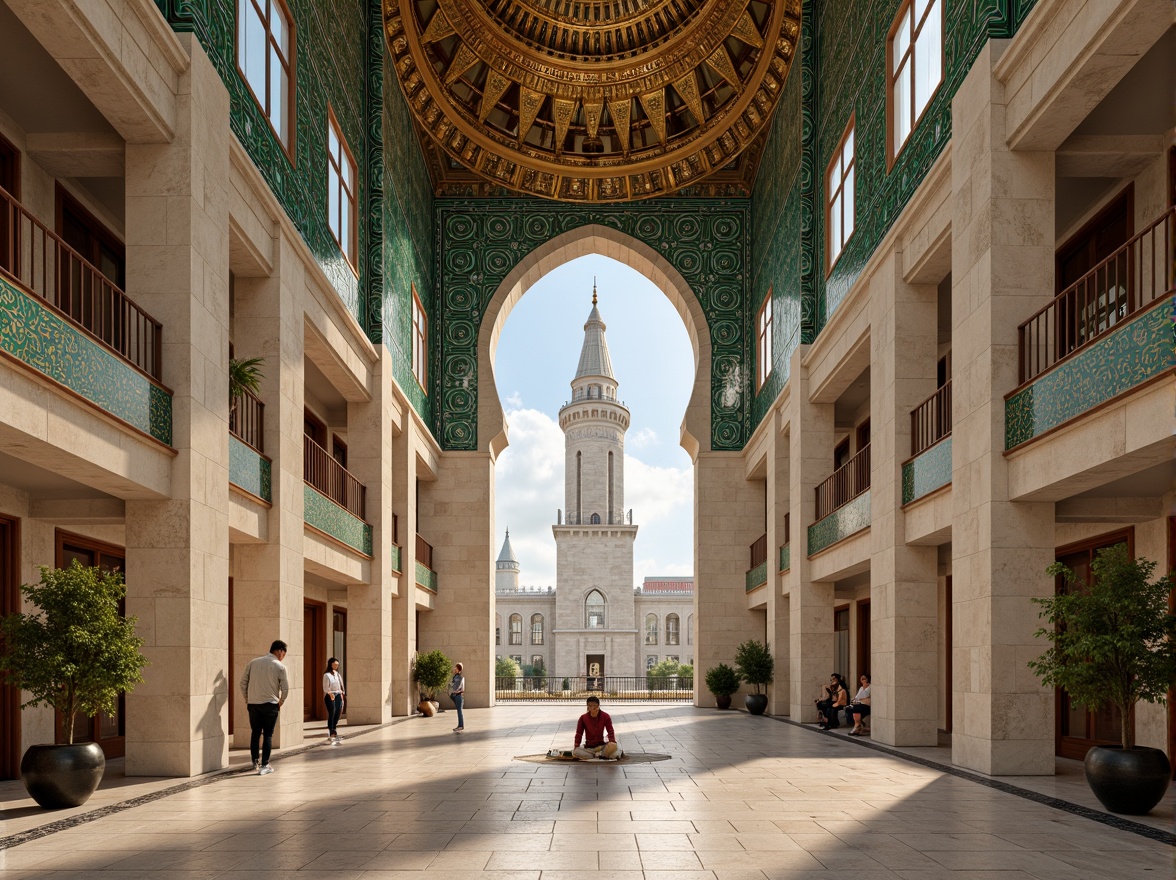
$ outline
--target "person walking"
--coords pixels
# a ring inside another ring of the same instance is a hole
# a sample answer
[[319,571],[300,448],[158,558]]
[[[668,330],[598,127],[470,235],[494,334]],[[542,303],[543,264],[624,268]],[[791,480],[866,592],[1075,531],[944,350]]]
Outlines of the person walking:
[[[246,666],[239,685],[246,699],[251,729],[250,752],[253,765],[260,776],[274,772],[269,763],[272,747],[272,738],[281,707],[289,693],[288,672],[282,661],[287,653],[287,644],[279,639],[271,643],[270,652],[249,662]],[[262,748],[259,757],[259,740]]]
[[341,741],[337,733],[337,725],[344,706],[345,696],[345,690],[343,680],[339,670],[339,660],[332,656],[327,662],[327,666],[323,678],[323,686],[324,700],[327,710],[328,742],[338,746]]
[[449,690],[451,698],[456,708],[458,721],[457,726],[453,728],[453,732],[462,732],[464,728],[464,719],[463,710],[465,681],[462,663],[456,663],[454,669],[454,673],[451,679]]

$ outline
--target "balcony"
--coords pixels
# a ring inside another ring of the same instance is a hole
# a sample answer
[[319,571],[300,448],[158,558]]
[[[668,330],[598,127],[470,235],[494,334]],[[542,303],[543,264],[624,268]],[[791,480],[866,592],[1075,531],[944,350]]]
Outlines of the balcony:
[[870,486],[870,447],[868,444],[852,458],[838,469],[834,473],[815,489],[816,503],[816,519],[819,521],[868,490]]
[[952,482],[951,436],[952,426],[952,404],[951,381],[949,381],[911,411],[911,431],[912,455],[902,466],[902,504],[907,504],[926,496]]
[[304,482],[360,520],[365,520],[366,502],[366,488],[323,448],[308,436],[304,436]]
[[264,403],[248,390],[242,389],[240,395],[230,402],[229,426],[230,434],[259,453],[264,453],[263,421]]
[[[433,547],[421,535],[416,534],[416,551],[415,584],[433,592],[437,592],[438,582],[437,574],[433,567]],[[516,643],[512,641],[511,644],[521,644],[521,631],[519,637],[520,641]],[[515,634],[511,633],[512,640]]]
[[778,562],[778,570],[782,572],[790,570],[790,513],[785,513],[783,522],[784,534],[784,543],[779,547]]
[[767,582],[767,537],[766,533],[750,545],[749,549],[750,561],[750,566],[745,575],[745,590],[750,591],[759,587]]
[[911,411],[911,421],[912,457],[918,455],[952,433],[952,406],[951,383],[949,379],[945,384]]
[[1090,345],[1136,313],[1169,294],[1175,289],[1172,246],[1176,208],[1170,209],[1060,294],[1018,328],[1019,360],[1019,383],[1023,385]]
[[162,325],[137,305],[97,268],[36,218],[7,191],[0,188],[0,274],[15,282],[24,291],[39,297],[57,313],[125,362],[158,383],[162,375]]

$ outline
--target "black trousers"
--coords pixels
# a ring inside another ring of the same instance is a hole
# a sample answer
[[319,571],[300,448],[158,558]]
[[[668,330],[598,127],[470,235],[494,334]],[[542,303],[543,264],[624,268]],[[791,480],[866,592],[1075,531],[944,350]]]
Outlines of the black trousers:
[[825,717],[827,725],[829,729],[834,729],[839,727],[838,714],[841,708],[833,709],[833,699],[824,699],[816,702],[817,710]]
[[273,732],[279,716],[280,706],[276,703],[264,703],[260,704],[248,704],[248,710],[251,729],[250,752],[253,762],[257,763],[259,759],[259,741],[261,746],[260,762],[263,766],[268,765],[271,756]]

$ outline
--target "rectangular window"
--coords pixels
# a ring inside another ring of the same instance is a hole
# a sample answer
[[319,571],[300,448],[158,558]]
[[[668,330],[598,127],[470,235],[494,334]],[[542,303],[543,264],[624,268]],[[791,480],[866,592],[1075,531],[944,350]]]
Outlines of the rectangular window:
[[772,370],[773,320],[773,291],[770,287],[767,296],[759,312],[757,320],[757,389],[763,386]]
[[358,232],[357,227],[357,167],[352,154],[342,134],[332,108],[328,107],[328,220],[331,233],[353,271],[357,271]]
[[412,291],[412,365],[413,373],[422,389],[427,392],[427,343],[428,319],[413,284]]
[[658,659],[656,655],[647,655],[646,659],[646,663],[647,671],[651,670],[653,667],[657,665]]
[[840,255],[846,242],[853,233],[855,224],[855,186],[854,119],[852,115],[846,129],[835,151],[826,174],[826,204],[827,266],[830,270]]
[[892,165],[943,79],[943,37],[941,0],[902,0],[889,36],[887,46],[888,70],[888,163]]
[[290,158],[294,155],[294,28],[292,17],[284,0],[239,0],[237,7],[237,64],[238,70]]

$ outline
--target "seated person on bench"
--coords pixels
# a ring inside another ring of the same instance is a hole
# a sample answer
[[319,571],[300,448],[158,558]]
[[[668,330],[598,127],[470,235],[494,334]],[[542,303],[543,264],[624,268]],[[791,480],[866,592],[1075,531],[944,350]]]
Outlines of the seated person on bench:
[[598,697],[589,696],[586,701],[587,710],[578,720],[573,751],[572,753],[577,759],[586,760],[597,758],[614,759],[618,752],[618,747],[611,719],[608,713],[601,711]]

